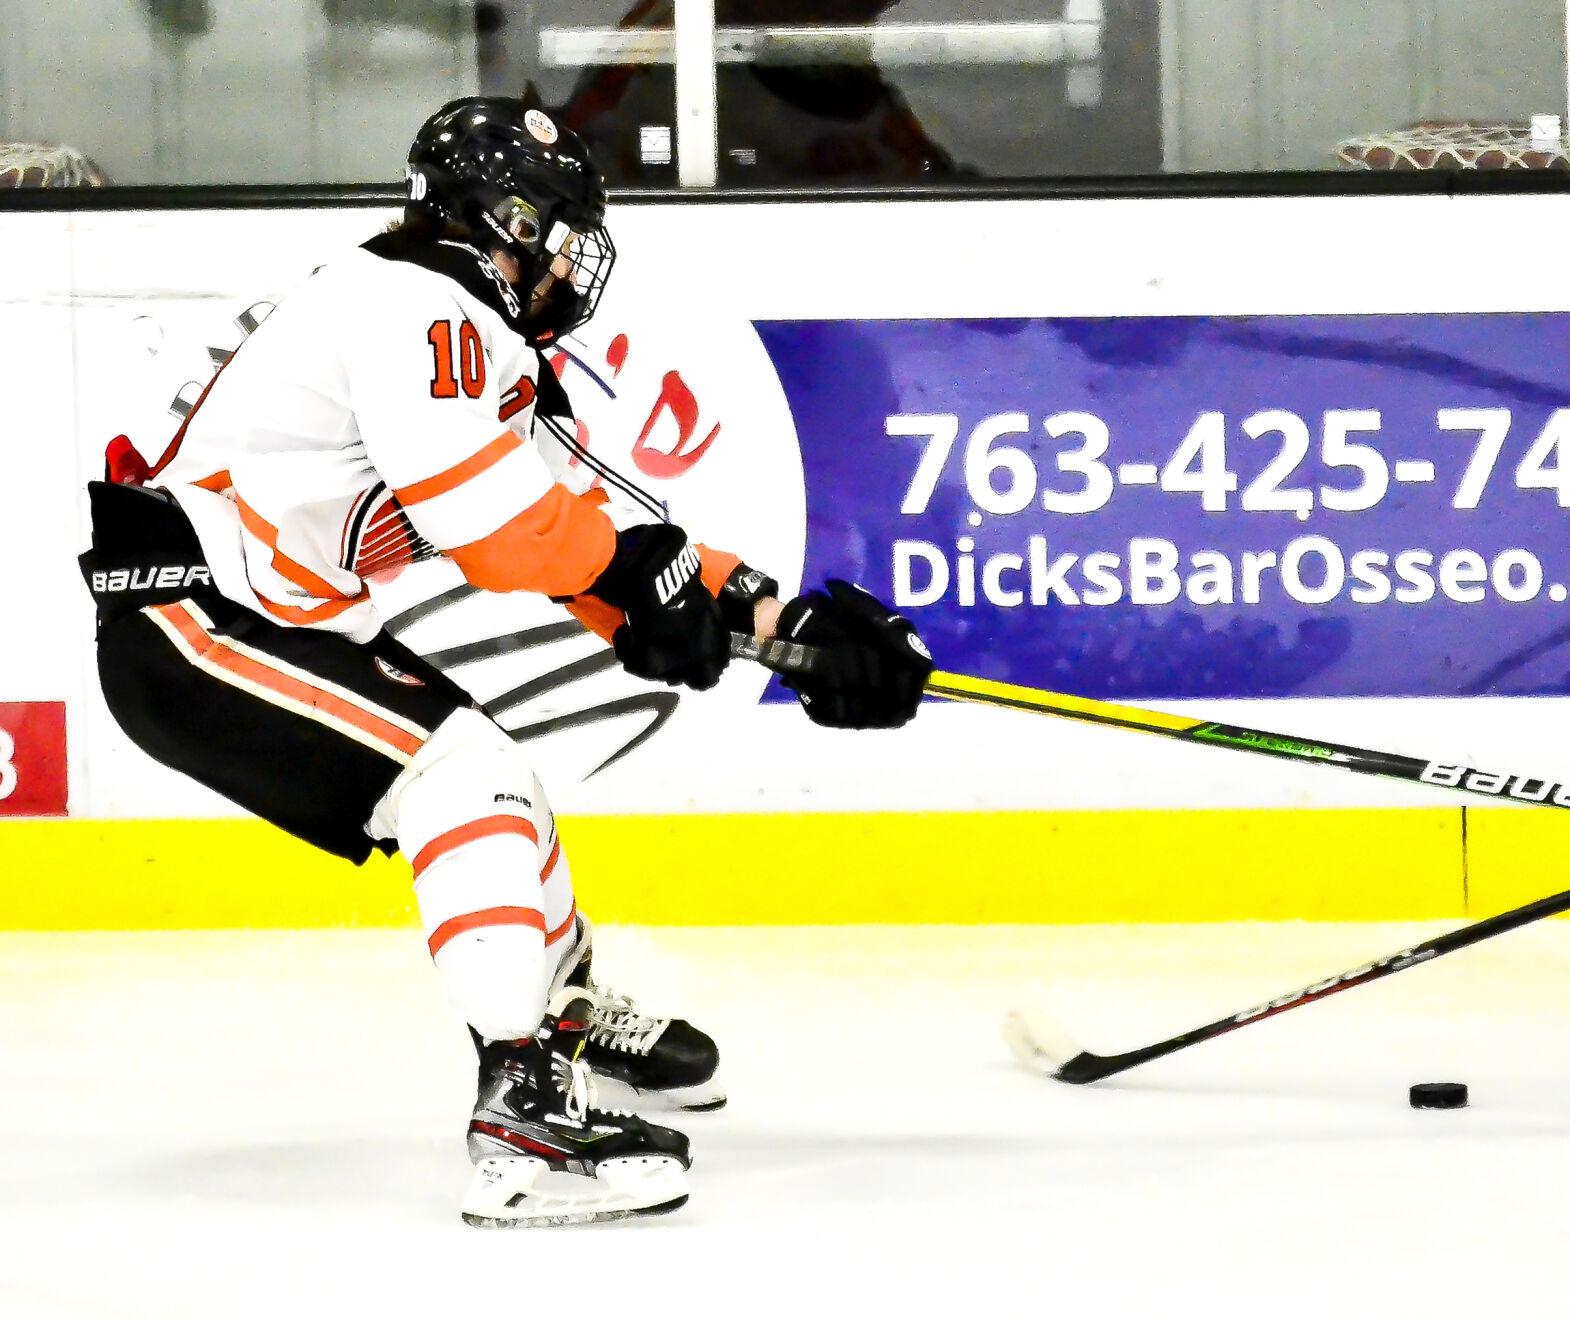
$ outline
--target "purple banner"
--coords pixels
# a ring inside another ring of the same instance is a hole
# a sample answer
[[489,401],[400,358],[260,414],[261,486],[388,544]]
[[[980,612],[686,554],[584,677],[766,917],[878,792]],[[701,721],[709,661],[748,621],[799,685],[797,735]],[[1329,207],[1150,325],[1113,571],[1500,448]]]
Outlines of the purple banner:
[[899,605],[928,638],[940,667],[1105,698],[1565,694],[1570,685],[1570,313],[1392,316],[757,323],[788,397],[802,446],[808,506],[807,583],[847,576]]

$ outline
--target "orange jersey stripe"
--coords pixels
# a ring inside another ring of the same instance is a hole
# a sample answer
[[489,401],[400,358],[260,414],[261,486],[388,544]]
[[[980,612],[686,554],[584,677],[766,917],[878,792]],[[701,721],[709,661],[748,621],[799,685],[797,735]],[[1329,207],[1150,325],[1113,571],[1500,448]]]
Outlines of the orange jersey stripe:
[[313,710],[360,731],[377,743],[401,753],[403,759],[412,758],[424,744],[424,740],[338,695],[266,665],[229,647],[208,632],[183,605],[177,603],[151,608],[170,625],[203,661],[253,685],[272,691],[295,705],[308,708],[306,713]]
[[220,470],[193,484],[199,487],[217,493],[222,493],[233,485],[230,470]]
[[485,472],[519,447],[522,442],[516,434],[509,430],[463,461],[436,475],[396,489],[393,494],[405,508],[435,498],[452,490]]
[[190,424],[203,404],[227,365],[234,358],[232,353],[229,358],[216,369],[200,392],[192,407],[182,420],[176,432],[158,461],[151,469],[146,480],[150,480],[163,472],[175,458],[183,444]]
[[[236,501],[241,517],[242,525],[273,552],[272,567],[283,577],[311,595],[328,601],[354,603],[368,598],[368,589],[363,587],[357,596],[350,597],[305,567],[284,554],[278,547],[278,531],[246,503],[244,499],[236,495]],[[316,614],[311,617],[332,617]]]
[[545,943],[547,947],[555,943],[570,931],[574,924],[576,916],[576,906],[574,901],[564,922],[549,932],[546,936]]
[[276,602],[257,593],[258,601],[268,613],[286,622],[299,626],[308,626],[331,619],[362,603],[364,596],[333,600],[314,607],[299,607]]
[[506,925],[521,925],[545,932],[544,916],[538,910],[522,907],[504,906],[486,909],[451,918],[437,927],[428,940],[429,953],[434,958],[443,946],[459,935],[473,929]]
[[590,586],[610,562],[615,549],[615,530],[609,518],[592,502],[574,494],[557,483],[543,497],[489,535],[474,543],[446,550],[470,584],[485,590],[501,592],[525,590],[552,596],[576,596]]
[[505,834],[522,835],[537,845],[538,839],[536,830],[530,822],[519,817],[508,815],[494,815],[472,821],[439,835],[422,849],[413,860],[414,875],[417,880],[424,870],[445,854],[477,839]]
[[558,835],[553,845],[545,865],[541,873],[541,882],[543,883],[549,879],[560,859],[561,853],[561,843]]

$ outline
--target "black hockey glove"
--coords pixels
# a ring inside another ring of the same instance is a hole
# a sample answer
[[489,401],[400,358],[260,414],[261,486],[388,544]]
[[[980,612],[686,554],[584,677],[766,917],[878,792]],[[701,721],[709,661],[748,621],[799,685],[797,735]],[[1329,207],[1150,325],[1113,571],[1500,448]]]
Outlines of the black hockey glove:
[[645,679],[702,690],[713,687],[729,662],[729,639],[718,604],[702,582],[699,553],[679,527],[658,523],[637,526],[618,532],[615,552],[609,564],[588,592],[623,611],[627,621],[616,629],[612,639],[616,656],[628,672]]
[[831,728],[889,728],[901,726],[914,716],[933,666],[928,651],[911,624],[864,590],[842,580],[829,579],[825,592],[808,592],[784,606],[776,633],[780,638],[821,648],[823,654],[812,673],[782,675],[782,683],[796,694],[812,722]]

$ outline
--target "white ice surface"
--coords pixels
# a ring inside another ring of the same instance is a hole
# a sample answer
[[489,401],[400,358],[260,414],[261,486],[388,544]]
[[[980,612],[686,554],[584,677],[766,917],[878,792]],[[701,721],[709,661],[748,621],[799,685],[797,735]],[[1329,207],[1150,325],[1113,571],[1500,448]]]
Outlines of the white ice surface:
[[[1544,923],[1256,1026],[1092,1088],[1073,1089],[1021,1071],[998,1034],[1005,1005],[1040,997],[1086,1046],[1106,1052],[1145,1043],[1402,947],[1436,927],[1358,926],[600,930],[596,972],[613,986],[698,1020],[721,1040],[730,1109],[681,1120],[696,1143],[690,1204],[669,1218],[578,1229],[480,1233],[458,1221],[473,1058],[414,932],[0,936],[0,1317],[350,1317],[943,1316],[1562,1317],[1569,1309],[1564,1261],[1570,1222],[1570,923]],[[1468,1081],[1473,1107],[1454,1113],[1410,1111],[1405,1088],[1424,1079]]]

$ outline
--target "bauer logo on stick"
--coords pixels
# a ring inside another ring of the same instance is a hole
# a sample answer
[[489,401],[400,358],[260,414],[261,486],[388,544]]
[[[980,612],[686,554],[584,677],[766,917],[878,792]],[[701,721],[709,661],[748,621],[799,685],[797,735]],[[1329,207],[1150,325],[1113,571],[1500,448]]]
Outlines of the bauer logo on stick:
[[1463,766],[1428,762],[1418,776],[1422,782],[1445,787],[1452,787],[1495,796],[1507,796],[1516,800],[1570,807],[1570,785],[1528,776],[1476,770]]

